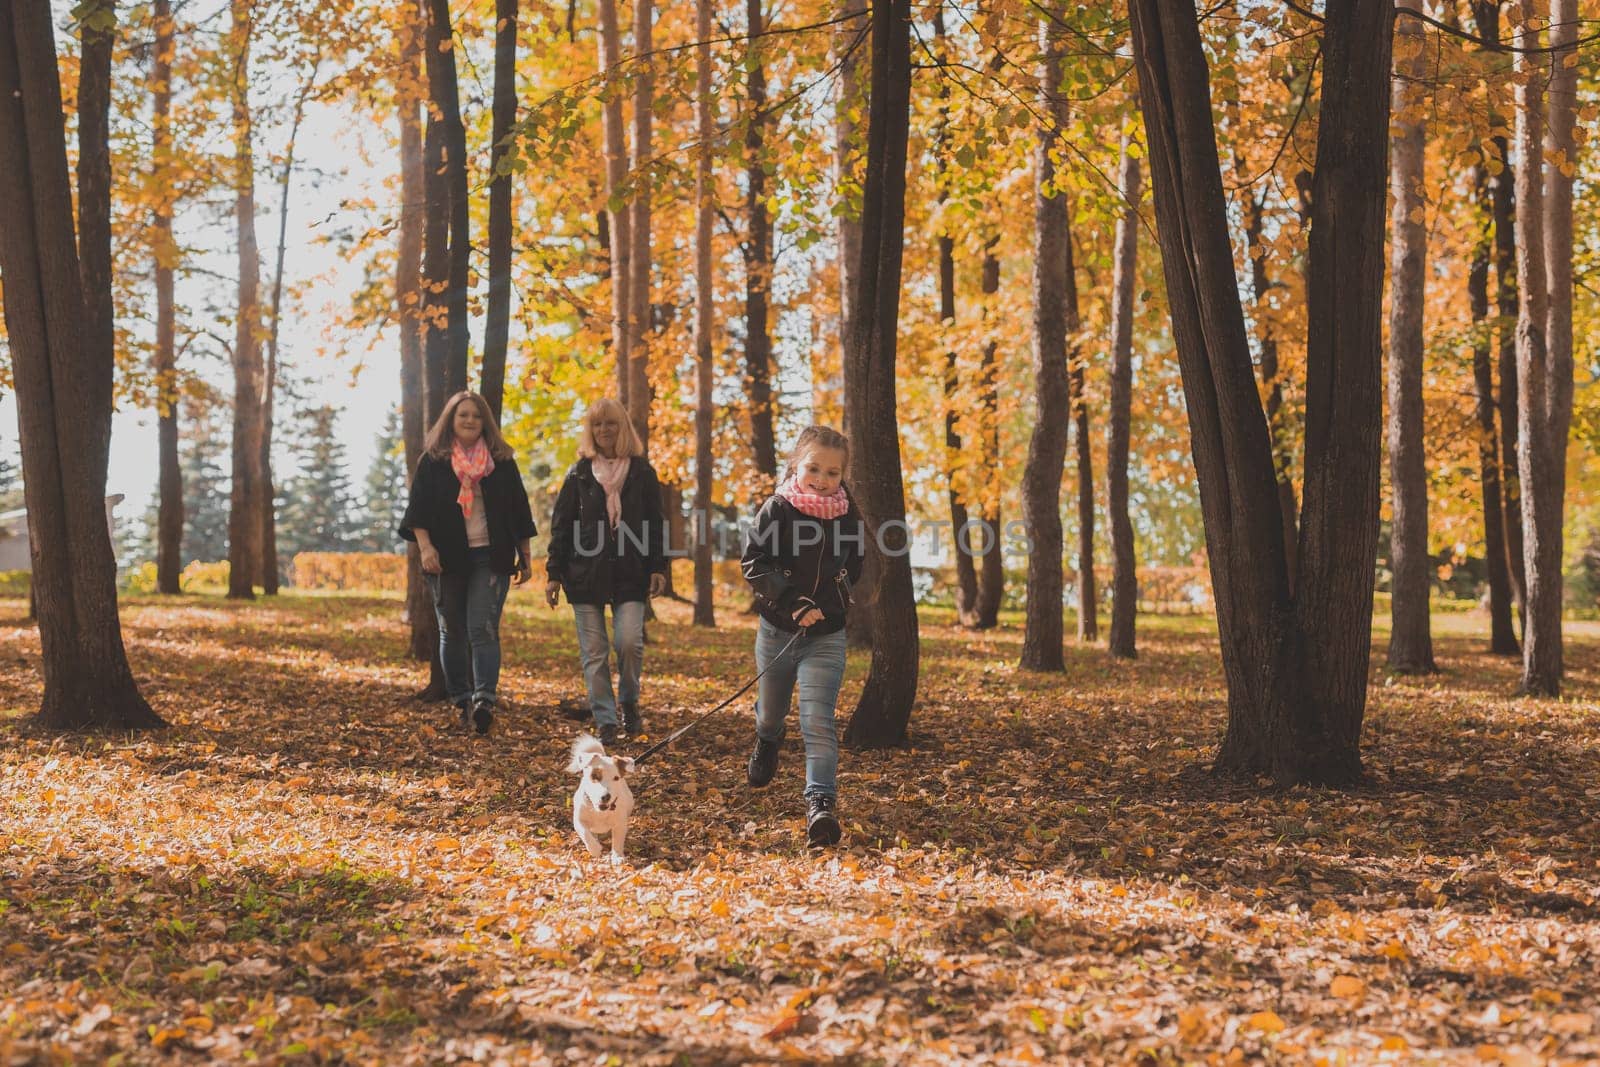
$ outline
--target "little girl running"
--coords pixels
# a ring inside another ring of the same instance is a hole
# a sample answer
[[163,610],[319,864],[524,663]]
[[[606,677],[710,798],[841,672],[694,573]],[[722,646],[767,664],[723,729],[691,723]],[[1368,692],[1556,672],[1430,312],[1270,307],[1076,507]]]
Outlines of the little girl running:
[[800,726],[806,750],[807,839],[812,847],[834,845],[842,836],[836,809],[838,742],[834,711],[846,663],[845,624],[852,584],[860,577],[864,550],[864,523],[842,482],[850,454],[846,436],[828,427],[811,426],[801,433],[776,492],[759,510],[742,556],[742,572],[755,591],[760,619],[755,644],[756,669],[762,672],[756,709],[756,744],[747,767],[749,785],[766,786],[774,777],[792,695],[798,682]]

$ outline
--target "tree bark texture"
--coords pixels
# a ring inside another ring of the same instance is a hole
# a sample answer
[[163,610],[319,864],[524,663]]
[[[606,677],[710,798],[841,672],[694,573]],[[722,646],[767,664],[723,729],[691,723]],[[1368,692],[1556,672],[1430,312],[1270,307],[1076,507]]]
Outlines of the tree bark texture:
[[872,9],[872,67],[862,221],[862,257],[856,304],[858,311],[845,354],[847,408],[856,434],[853,447],[872,461],[855,466],[857,501],[866,521],[869,541],[884,540],[874,609],[871,669],[844,735],[850,745],[867,748],[904,744],[917,687],[920,659],[917,616],[905,525],[905,502],[897,419],[895,381],[899,301],[901,290],[911,83],[910,26],[913,13],[911,0],[876,0]]
[[745,280],[745,370],[753,459],[757,471],[768,483],[776,483],[777,467],[774,400],[772,386],[772,347],[770,333],[770,290],[772,275],[772,225],[767,206],[766,135],[768,98],[766,72],[760,55],[765,24],[762,0],[746,0],[750,55],[746,71],[747,114],[744,133],[747,235],[744,250]]
[[[109,439],[114,352],[90,326],[76,244],[59,75],[49,4],[5,3],[0,4],[0,273],[5,279],[4,313],[14,375],[31,548],[32,589],[41,642],[44,693],[36,722],[50,730],[92,729],[124,730],[164,725],[139,692],[126,659],[116,601],[115,566],[104,501]],[[107,294],[97,294],[93,302],[102,307]]]
[[1497,654],[1521,654],[1514,623],[1511,580],[1505,540],[1505,521],[1501,488],[1499,438],[1495,391],[1493,329],[1490,317],[1489,277],[1493,247],[1493,199],[1486,167],[1475,165],[1472,184],[1480,211],[1480,230],[1468,271],[1468,299],[1474,328],[1473,361],[1476,421],[1478,425],[1480,481],[1491,626],[1490,651]]
[[[469,204],[465,130],[461,115],[453,33],[448,0],[430,0],[429,37],[425,51],[433,106],[429,116],[437,116],[439,145],[444,173],[448,223],[448,252],[444,294],[446,351],[445,386],[447,396],[467,389],[469,336],[468,297],[470,266]],[[440,279],[430,275],[429,281],[437,285]]]
[[[1003,600],[1005,580],[1001,501],[998,473],[1000,450],[1000,426],[998,392],[998,339],[994,332],[997,326],[991,325],[981,352],[978,379],[984,469],[992,475],[983,495],[982,519],[993,536],[985,536],[980,548],[979,588],[974,625],[981,630],[998,626],[998,615]],[[997,235],[987,242],[980,268],[980,290],[984,303],[984,314],[987,321],[999,291],[1000,263],[994,251],[998,241]]]
[[616,361],[616,396],[625,406],[629,404],[630,356],[633,349],[629,329],[631,309],[629,294],[631,271],[630,215],[627,200],[628,161],[622,84],[618,73],[621,63],[621,39],[616,0],[597,0],[599,68],[605,83],[602,111],[602,134],[604,149],[609,236],[613,355]]
[[695,195],[696,203],[695,258],[696,268],[695,343],[695,417],[694,572],[695,592],[694,625],[715,627],[711,510],[714,485],[714,332],[715,297],[713,281],[714,191],[713,148],[715,121],[712,87],[713,70],[710,38],[712,33],[714,0],[696,0],[696,116],[697,130]]
[[1114,233],[1111,324],[1109,406],[1107,417],[1107,485],[1113,561],[1112,608],[1107,647],[1114,658],[1136,657],[1137,578],[1134,537],[1129,511],[1128,473],[1133,375],[1131,362],[1134,289],[1137,282],[1138,207],[1141,194],[1141,170],[1139,158],[1130,152],[1130,136],[1124,131],[1120,155],[1118,185],[1122,208]]
[[249,95],[249,77],[253,8],[246,0],[231,0],[230,45],[234,51],[232,110],[234,133],[234,181],[238,276],[236,328],[233,354],[234,390],[232,457],[232,482],[229,522],[229,598],[253,599],[255,582],[261,574],[262,399],[264,370],[261,356],[262,312],[260,297],[260,257],[256,226],[255,182],[253,148],[253,118]]
[[1308,281],[1306,472],[1296,580],[1291,591],[1271,438],[1256,385],[1233,262],[1210,100],[1209,72],[1193,9],[1151,0],[1133,0],[1134,41],[1169,304],[1190,422],[1229,699],[1228,727],[1216,765],[1224,773],[1269,775],[1281,783],[1347,784],[1362,776],[1359,741],[1366,696],[1379,485],[1382,394],[1381,321],[1387,139],[1370,135],[1388,127],[1392,8],[1388,0],[1334,0],[1326,6],[1323,33],[1324,72],[1316,163],[1312,178]]
[[1068,116],[1068,103],[1061,86],[1063,48],[1058,17],[1047,14],[1041,29],[1045,49],[1039,77],[1043,116],[1035,152],[1035,221],[1033,279],[1033,337],[1034,419],[1023,476],[1023,510],[1029,544],[1025,625],[1020,665],[1028,670],[1063,671],[1063,534],[1060,516],[1060,486],[1070,427],[1070,382],[1066,348],[1069,323],[1068,295],[1071,263],[1068,204],[1064,190],[1057,187],[1063,135]]
[[1390,187],[1392,199],[1387,427],[1392,514],[1389,558],[1391,574],[1391,632],[1388,653],[1388,669],[1400,674],[1427,674],[1437,670],[1432,649],[1429,604],[1432,564],[1428,550],[1428,494],[1423,401],[1425,282],[1427,239],[1423,183],[1426,142],[1424,79],[1427,75],[1422,22],[1413,15],[1397,17],[1392,96],[1393,125],[1391,130]]
[[649,376],[650,340],[653,332],[651,294],[653,257],[652,240],[650,159],[652,150],[652,120],[654,105],[654,77],[649,54],[652,50],[653,0],[635,0],[635,49],[641,64],[635,76],[633,170],[636,186],[631,206],[629,306],[630,319],[627,405],[631,421],[648,455],[653,388]]
[[502,419],[510,313],[512,248],[515,223],[513,212],[513,175],[505,164],[517,111],[516,78],[516,47],[520,0],[496,0],[495,60],[492,110],[493,170],[489,191],[488,246],[489,272],[484,345],[479,390],[488,403],[497,423]]
[[158,423],[157,589],[165,595],[181,593],[181,548],[185,520],[183,482],[179,453],[178,400],[176,354],[175,270],[178,250],[173,231],[174,204],[170,178],[174,157],[172,127],[172,64],[176,46],[170,0],[154,0],[152,13],[155,35],[152,62],[152,165],[156,173],[155,187],[161,190],[151,218],[157,312],[153,362]]

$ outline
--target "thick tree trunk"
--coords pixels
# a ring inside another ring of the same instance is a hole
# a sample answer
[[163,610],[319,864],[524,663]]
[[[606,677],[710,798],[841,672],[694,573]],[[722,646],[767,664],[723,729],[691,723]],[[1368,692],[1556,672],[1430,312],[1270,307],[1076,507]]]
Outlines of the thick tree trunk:
[[[1518,329],[1520,453],[1526,593],[1522,691],[1532,695],[1559,696],[1563,672],[1562,627],[1562,549],[1565,460],[1572,401],[1572,170],[1575,165],[1576,73],[1567,63],[1575,50],[1577,12],[1575,0],[1555,0],[1550,12],[1550,57],[1519,52],[1516,91],[1518,278],[1521,296]],[[1517,42],[1523,48],[1537,47],[1537,0],[1524,0]],[[1539,90],[1545,63],[1549,63],[1549,112],[1547,129]]]
[[1427,242],[1423,185],[1426,138],[1424,109],[1427,105],[1422,79],[1427,76],[1422,23],[1415,16],[1401,15],[1397,18],[1392,100],[1395,123],[1392,134],[1390,183],[1392,200],[1391,304],[1387,377],[1387,424],[1392,502],[1390,552],[1392,620],[1388,657],[1388,669],[1400,674],[1427,674],[1437,670],[1432,650],[1429,603],[1432,564],[1428,550],[1428,500],[1423,391],[1425,280]]
[[630,358],[633,348],[629,329],[631,310],[630,296],[631,264],[630,218],[625,192],[628,173],[623,87],[618,72],[621,62],[621,40],[616,0],[598,0],[597,8],[600,75],[605,79],[602,125],[605,165],[606,212],[609,228],[613,355],[616,361],[616,397],[626,406],[629,402]]
[[[115,308],[112,290],[113,277],[111,217],[112,172],[110,134],[111,77],[116,30],[115,0],[89,0],[76,10],[81,36],[81,60],[79,72],[78,126],[79,154],[77,162],[79,264],[85,313],[83,341],[91,351],[111,357],[115,350]],[[109,449],[111,384],[96,382],[92,418],[104,420],[104,426],[96,426],[93,440],[106,439],[102,448]]]
[[[416,94],[427,91],[428,69],[424,64],[421,85],[400,95],[401,207],[396,287],[402,320],[401,345],[402,424],[407,458],[407,479],[413,478],[422,454],[426,431],[442,410],[447,394],[448,341],[438,317],[443,312],[441,287],[447,283],[449,256],[448,190],[445,184],[442,131],[431,107],[427,109],[426,127],[421,125]],[[412,543],[408,549],[407,613],[410,625],[409,653],[413,659],[429,662],[429,681],[415,697],[423,701],[442,701],[447,697],[439,655],[439,632],[430,592],[421,571],[419,549]],[[402,66],[414,77],[429,41],[427,0],[422,0],[418,21],[402,45]]]
[[653,390],[649,376],[650,340],[653,333],[651,291],[653,258],[652,239],[650,162],[652,149],[652,119],[654,111],[654,79],[651,54],[654,10],[653,0],[635,0],[634,45],[641,64],[635,75],[633,170],[637,186],[632,203],[630,277],[629,288],[630,341],[628,407],[631,422],[648,454]]
[[425,50],[433,106],[429,116],[437,116],[440,127],[438,133],[443,160],[448,211],[448,271],[446,280],[445,305],[447,315],[445,385],[448,396],[468,388],[470,242],[468,184],[465,129],[461,116],[453,33],[448,0],[430,0],[429,41]]
[[913,9],[910,0],[877,0],[872,9],[872,69],[862,221],[862,256],[853,327],[845,352],[846,402],[855,432],[854,449],[872,459],[855,467],[857,500],[866,521],[869,541],[882,540],[870,672],[844,735],[848,744],[866,748],[904,744],[917,689],[920,658],[917,616],[910,563],[896,406],[896,354],[902,267],[911,81],[910,30]]
[[695,257],[696,294],[694,336],[696,368],[695,425],[694,564],[695,598],[694,625],[715,627],[711,514],[714,483],[713,428],[714,416],[714,329],[715,297],[713,281],[714,190],[713,151],[715,124],[712,85],[713,72],[710,39],[712,31],[714,0],[696,0],[696,118],[697,128],[695,200],[696,204]]
[[1139,158],[1130,152],[1130,136],[1124,132],[1121,146],[1118,186],[1122,207],[1114,235],[1107,456],[1108,507],[1113,555],[1112,606],[1108,647],[1113,658],[1135,658],[1136,653],[1137,580],[1134,535],[1129,512],[1128,464],[1129,460],[1132,386],[1132,327],[1135,286],[1137,282],[1138,207],[1141,194],[1141,172]]
[[[998,616],[1004,593],[1004,544],[999,477],[1000,454],[997,350],[998,340],[991,326],[980,357],[979,375],[982,457],[987,476],[982,501],[982,521],[988,530],[980,547],[979,586],[975,625],[979,630],[998,626]],[[994,251],[999,239],[996,235],[987,242],[980,270],[980,289],[984,302],[984,315],[987,323],[999,290],[1000,262]]]
[[[31,548],[32,588],[41,641],[44,694],[36,722],[50,730],[89,729],[126,730],[164,725],[140,694],[127,662],[117,610],[114,559],[103,501],[109,449],[114,352],[104,332],[92,329],[90,307],[107,307],[109,291],[86,299],[76,248],[60,86],[50,9],[48,4],[0,3],[0,273],[5,279],[4,313],[14,375]],[[87,124],[108,129],[109,116]]]
[[152,215],[157,313],[153,364],[158,422],[157,588],[162,594],[175,595],[181,592],[181,551],[184,523],[183,481],[179,453],[176,363],[175,269],[178,250],[173,231],[173,205],[170,176],[174,155],[171,122],[171,84],[175,42],[170,0],[154,0],[152,12],[155,34],[152,68],[152,164],[156,174],[155,187],[161,190]]
[[1497,654],[1521,653],[1514,622],[1510,576],[1506,552],[1495,397],[1495,388],[1492,335],[1490,327],[1488,281],[1493,245],[1491,233],[1493,205],[1486,166],[1474,166],[1472,186],[1481,214],[1481,229],[1473,249],[1468,275],[1468,298],[1474,329],[1473,361],[1475,394],[1475,413],[1478,425],[1480,478],[1491,625],[1490,651]]
[[232,457],[232,485],[229,521],[229,598],[253,599],[255,582],[261,573],[262,400],[263,369],[260,347],[261,321],[259,248],[256,230],[252,115],[249,94],[250,52],[254,12],[247,0],[232,0],[230,42],[235,54],[231,92],[235,147],[234,167],[235,219],[237,232],[238,292],[236,326],[233,356],[234,394]]
[[1334,0],[1327,5],[1323,34],[1324,74],[1316,168],[1313,175],[1308,298],[1306,487],[1296,585],[1292,597],[1271,440],[1254,377],[1236,278],[1210,104],[1209,72],[1193,11],[1150,0],[1133,0],[1133,30],[1169,303],[1186,398],[1229,695],[1229,724],[1216,767],[1223,772],[1270,775],[1280,782],[1347,783],[1361,776],[1359,739],[1366,694],[1380,462],[1382,246],[1387,143],[1370,132],[1386,129],[1393,7],[1387,0]]
[[771,381],[772,346],[770,337],[769,306],[772,271],[772,226],[767,206],[765,133],[767,122],[767,87],[765,69],[760,55],[765,43],[758,38],[765,30],[762,0],[746,0],[750,54],[746,63],[747,117],[744,140],[746,177],[746,211],[748,231],[744,249],[745,281],[745,369],[752,451],[756,470],[768,484],[776,481],[777,469],[774,402]]
[[1044,53],[1040,74],[1040,92],[1045,106],[1035,154],[1035,222],[1033,278],[1033,327],[1034,423],[1030,437],[1023,482],[1023,507],[1029,545],[1025,627],[1020,666],[1041,671],[1063,671],[1063,535],[1060,514],[1060,486],[1068,442],[1070,391],[1067,345],[1071,267],[1068,203],[1064,191],[1058,188],[1056,157],[1068,117],[1068,102],[1061,88],[1062,47],[1059,15],[1047,13],[1042,26]]
[[501,422],[509,331],[513,229],[513,174],[503,166],[516,117],[516,46],[520,0],[496,0],[496,24],[492,127],[494,171],[489,190],[488,247],[489,273],[484,346],[479,390],[488,403],[497,423]]

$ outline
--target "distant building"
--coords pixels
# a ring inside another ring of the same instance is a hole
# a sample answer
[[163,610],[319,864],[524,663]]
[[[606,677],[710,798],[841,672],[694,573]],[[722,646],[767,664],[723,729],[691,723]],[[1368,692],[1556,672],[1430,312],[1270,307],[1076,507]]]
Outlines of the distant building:
[[[26,508],[0,514],[0,572],[9,571],[31,572],[30,542]],[[115,546],[115,520],[114,509],[124,498],[124,494],[116,494],[105,497],[105,505],[108,530]]]

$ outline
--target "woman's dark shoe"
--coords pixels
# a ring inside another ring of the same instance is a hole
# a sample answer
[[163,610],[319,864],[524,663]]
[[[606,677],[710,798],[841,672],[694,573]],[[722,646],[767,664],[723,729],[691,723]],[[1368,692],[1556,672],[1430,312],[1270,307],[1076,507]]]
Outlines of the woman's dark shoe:
[[812,847],[825,847],[837,844],[841,836],[841,827],[834,810],[835,806],[835,798],[831,796],[813,796],[808,799],[808,811],[807,830],[808,844]]
[[618,744],[619,738],[618,726],[613,723],[598,726],[598,737],[602,744],[608,751],[612,749]]
[[620,704],[622,719],[622,733],[631,738],[637,738],[643,733],[642,718],[637,706],[636,702],[627,701]]
[[769,741],[758,736],[755,747],[749,759],[747,770],[747,783],[753,787],[761,787],[767,785],[774,777],[778,762],[780,744],[775,741]]
[[472,712],[472,720],[474,728],[477,734],[484,735],[488,733],[493,720],[493,706],[491,701],[481,700],[474,704]]

